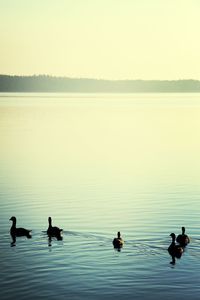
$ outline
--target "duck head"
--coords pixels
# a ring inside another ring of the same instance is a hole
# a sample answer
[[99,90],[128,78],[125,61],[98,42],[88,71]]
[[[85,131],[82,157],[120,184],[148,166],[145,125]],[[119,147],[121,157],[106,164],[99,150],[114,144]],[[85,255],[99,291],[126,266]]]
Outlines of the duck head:
[[119,231],[117,234],[118,239],[122,238],[121,237],[121,235]]
[[16,217],[12,216],[9,220],[15,222],[16,224]]
[[53,224],[52,223],[52,219],[53,218],[49,217],[48,218],[49,225]]

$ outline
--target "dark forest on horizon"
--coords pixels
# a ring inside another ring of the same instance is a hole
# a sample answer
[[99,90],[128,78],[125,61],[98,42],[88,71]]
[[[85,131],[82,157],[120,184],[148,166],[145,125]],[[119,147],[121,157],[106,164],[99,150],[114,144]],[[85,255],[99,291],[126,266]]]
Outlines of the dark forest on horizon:
[[97,79],[79,78],[57,77],[45,75],[22,76],[10,75],[0,75],[0,92],[53,92],[86,93],[154,93],[171,92],[175,93],[182,92],[200,92],[200,81],[191,79],[185,80],[109,80]]

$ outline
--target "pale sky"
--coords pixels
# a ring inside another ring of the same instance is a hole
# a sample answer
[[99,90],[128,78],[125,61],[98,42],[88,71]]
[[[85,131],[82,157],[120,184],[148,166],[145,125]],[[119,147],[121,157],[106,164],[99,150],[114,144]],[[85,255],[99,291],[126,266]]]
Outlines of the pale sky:
[[114,79],[196,79],[200,80],[200,0],[0,0],[0,74],[30,75],[37,74],[44,74],[60,76]]

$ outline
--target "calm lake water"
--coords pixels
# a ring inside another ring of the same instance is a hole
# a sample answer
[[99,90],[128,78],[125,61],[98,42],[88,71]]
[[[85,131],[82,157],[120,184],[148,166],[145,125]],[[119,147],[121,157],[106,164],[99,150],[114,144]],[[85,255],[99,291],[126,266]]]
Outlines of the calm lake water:
[[[200,94],[135,94],[131,95],[35,94],[0,94],[0,264],[1,272],[0,289],[1,299],[141,299],[146,300],[189,299],[199,299],[200,291],[200,107]],[[180,260],[176,260],[176,264],[172,265],[167,249],[171,241],[170,232],[180,233],[181,226],[185,226],[191,241]],[[17,217],[17,226],[32,229],[32,239],[17,238],[16,247],[11,247],[10,226],[9,218],[13,215]],[[53,220],[53,224],[64,229],[62,241],[53,240],[50,247],[45,232],[48,226],[47,220],[50,215]],[[119,229],[125,241],[124,247],[119,251],[113,250],[112,241]]]

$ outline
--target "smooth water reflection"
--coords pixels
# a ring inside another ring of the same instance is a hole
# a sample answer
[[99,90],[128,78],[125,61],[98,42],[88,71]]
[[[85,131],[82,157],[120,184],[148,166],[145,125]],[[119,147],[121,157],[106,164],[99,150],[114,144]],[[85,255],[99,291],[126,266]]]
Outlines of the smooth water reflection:
[[[199,211],[200,143],[200,94],[132,95],[52,95],[14,95],[0,96],[0,202],[1,206],[0,215],[0,263],[2,274],[0,283],[1,299],[28,299],[37,297],[41,299],[159,299],[188,299],[199,299],[200,281],[197,275],[200,267]],[[167,249],[171,241],[170,232],[181,233],[181,226],[185,226],[192,243],[186,247],[181,259],[172,265]],[[15,247],[10,247],[11,239],[9,233],[10,226],[9,219],[14,214],[17,218],[17,226],[32,229],[32,239],[17,238]],[[50,247],[46,232],[49,216],[53,217],[53,224],[64,229],[62,242],[52,239]],[[120,252],[113,249],[112,241],[119,229],[125,242]]]

